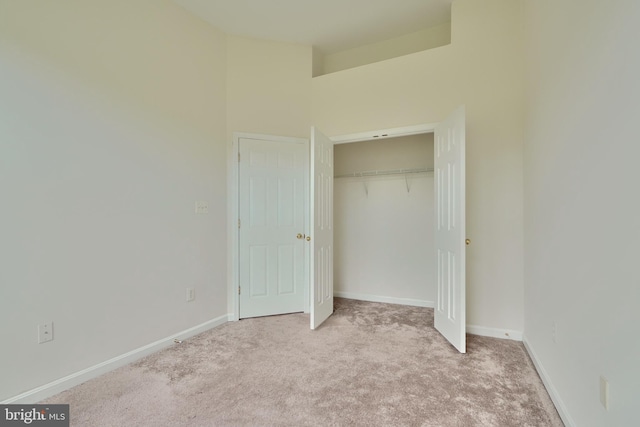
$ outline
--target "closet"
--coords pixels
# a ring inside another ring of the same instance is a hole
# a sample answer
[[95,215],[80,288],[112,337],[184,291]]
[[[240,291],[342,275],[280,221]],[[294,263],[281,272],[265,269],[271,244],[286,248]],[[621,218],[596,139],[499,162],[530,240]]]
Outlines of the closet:
[[334,292],[336,296],[367,300],[426,306],[432,306],[436,298],[435,276],[434,217],[433,133],[334,145]]

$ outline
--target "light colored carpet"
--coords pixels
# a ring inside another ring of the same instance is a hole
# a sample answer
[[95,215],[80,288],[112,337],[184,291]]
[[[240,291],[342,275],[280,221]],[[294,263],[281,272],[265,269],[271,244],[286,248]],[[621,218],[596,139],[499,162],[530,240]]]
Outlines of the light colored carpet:
[[297,314],[251,319],[226,324],[47,399],[45,403],[70,403],[72,426],[486,426],[563,426],[521,342],[468,335],[467,354],[460,354],[433,329],[433,309],[337,299],[335,314],[317,331],[309,330],[309,315]]

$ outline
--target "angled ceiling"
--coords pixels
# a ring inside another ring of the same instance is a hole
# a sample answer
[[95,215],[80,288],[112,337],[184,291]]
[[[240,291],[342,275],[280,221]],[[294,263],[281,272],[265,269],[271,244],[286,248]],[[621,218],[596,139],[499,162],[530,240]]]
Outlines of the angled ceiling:
[[310,45],[328,54],[404,35],[450,21],[450,8],[452,0],[172,0],[225,33],[268,40]]

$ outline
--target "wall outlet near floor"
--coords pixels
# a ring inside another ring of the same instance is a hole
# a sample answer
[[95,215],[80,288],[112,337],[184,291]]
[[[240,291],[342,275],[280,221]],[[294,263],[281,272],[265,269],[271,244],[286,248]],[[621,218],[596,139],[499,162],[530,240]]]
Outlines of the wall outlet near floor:
[[551,333],[552,341],[555,343],[557,343],[557,323],[554,319],[554,321],[552,321],[551,329]]
[[605,377],[601,375],[600,378],[600,401],[603,406],[606,410],[609,410],[609,385],[608,381]]
[[186,301],[189,302],[194,301],[195,297],[195,289],[193,288],[187,288],[186,291]]
[[38,343],[40,344],[48,342],[53,340],[53,322],[49,322],[38,325]]

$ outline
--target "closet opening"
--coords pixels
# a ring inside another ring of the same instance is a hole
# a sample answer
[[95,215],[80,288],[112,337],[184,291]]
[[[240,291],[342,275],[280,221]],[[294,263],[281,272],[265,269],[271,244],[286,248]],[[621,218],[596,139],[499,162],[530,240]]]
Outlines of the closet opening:
[[436,298],[436,258],[434,240],[435,221],[434,176],[434,134],[431,132],[394,137],[372,135],[370,140],[334,144],[334,296],[361,300],[432,307]]

